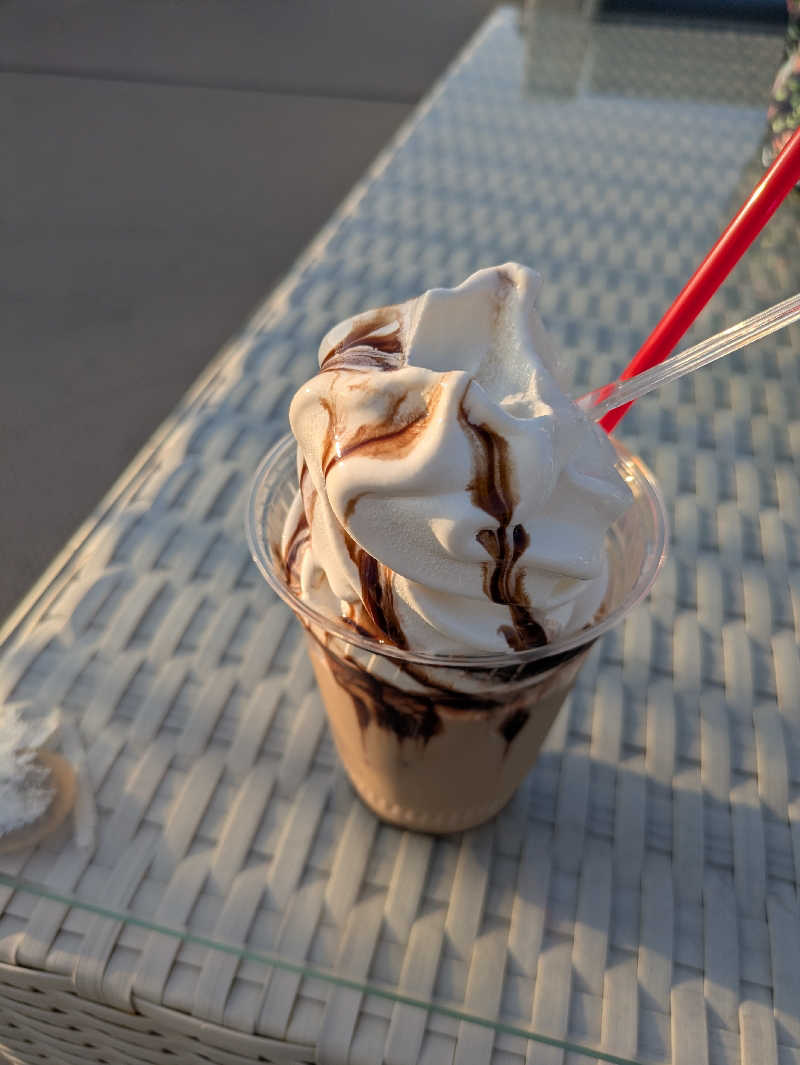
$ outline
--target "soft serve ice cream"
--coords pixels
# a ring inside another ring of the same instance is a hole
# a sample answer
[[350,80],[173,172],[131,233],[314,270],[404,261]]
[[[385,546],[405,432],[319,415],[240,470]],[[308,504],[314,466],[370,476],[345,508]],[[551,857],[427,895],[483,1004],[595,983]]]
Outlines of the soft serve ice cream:
[[606,436],[566,395],[564,377],[535,306],[541,279],[527,268],[512,263],[477,272],[455,289],[434,289],[409,302],[360,314],[330,331],[319,349],[320,372],[295,394],[289,417],[297,441],[300,492],[286,522],[281,548],[290,583],[301,598],[323,612],[396,647],[433,654],[519,651],[549,643],[590,623],[601,609],[608,579],[605,540],[608,529],[631,503],[631,492],[615,468],[615,453]]

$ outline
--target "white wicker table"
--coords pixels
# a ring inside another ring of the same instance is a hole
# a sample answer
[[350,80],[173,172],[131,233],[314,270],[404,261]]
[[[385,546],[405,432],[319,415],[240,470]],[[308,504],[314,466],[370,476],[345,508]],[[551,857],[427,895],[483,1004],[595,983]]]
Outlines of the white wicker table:
[[[579,386],[600,385],[623,365],[757,176],[764,103],[781,45],[776,37],[730,30],[538,19],[525,46],[512,10],[498,11],[275,293],[227,348],[5,626],[0,663],[0,699],[28,710],[61,708],[64,751],[78,763],[99,815],[93,842],[63,833],[33,850],[0,859],[0,1051],[16,1064],[318,1062],[322,1065],[576,1065],[587,1060],[684,1065],[800,1065],[800,486],[800,367],[797,332],[785,333],[637,405],[622,434],[659,473],[674,527],[672,556],[649,603],[597,647],[537,766],[510,807],[482,829],[436,840],[382,825],[358,802],[338,767],[297,625],[262,583],[244,547],[243,510],[250,474],[284,426],[289,395],[311,370],[318,338],[346,314],[460,280],[477,267],[515,258],[543,271],[545,319],[576,363]],[[705,335],[800,288],[799,197],[788,203],[703,317],[693,335]]]

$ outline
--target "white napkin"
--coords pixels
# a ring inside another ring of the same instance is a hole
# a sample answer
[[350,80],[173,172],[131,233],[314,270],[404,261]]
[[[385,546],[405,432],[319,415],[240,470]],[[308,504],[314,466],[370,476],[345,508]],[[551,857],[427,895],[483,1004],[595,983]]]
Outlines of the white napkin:
[[60,717],[57,711],[46,714],[26,713],[24,709],[12,705],[0,708],[0,837],[34,822],[46,812],[54,797],[54,789],[49,783],[50,771],[36,762],[37,753],[59,729]]

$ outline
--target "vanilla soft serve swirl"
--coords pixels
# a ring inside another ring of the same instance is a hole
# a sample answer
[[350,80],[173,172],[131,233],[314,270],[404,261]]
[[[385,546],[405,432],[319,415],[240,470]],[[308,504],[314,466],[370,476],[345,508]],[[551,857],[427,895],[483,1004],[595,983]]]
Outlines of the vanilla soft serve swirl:
[[323,339],[319,353],[320,372],[295,393],[289,416],[297,442],[301,490],[285,524],[282,550],[291,584],[308,603],[370,634],[410,650],[443,653],[526,649],[578,630],[595,616],[606,590],[607,566],[604,541],[608,528],[633,499],[615,468],[615,454],[604,435],[565,394],[561,372],[535,306],[540,277],[524,267],[512,263],[478,272],[454,290],[435,289],[408,303],[367,312],[340,324]]

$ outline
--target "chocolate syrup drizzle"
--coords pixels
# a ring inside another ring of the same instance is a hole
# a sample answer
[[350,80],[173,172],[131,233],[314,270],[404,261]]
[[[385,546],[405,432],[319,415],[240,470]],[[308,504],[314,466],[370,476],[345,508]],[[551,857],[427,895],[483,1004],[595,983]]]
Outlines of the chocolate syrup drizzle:
[[530,715],[530,711],[523,707],[519,707],[513,710],[505,717],[498,730],[503,737],[506,743],[506,753],[515,738],[528,722]]
[[343,530],[346,546],[351,559],[356,566],[359,574],[361,589],[361,600],[372,630],[363,625],[359,627],[372,637],[388,641],[398,648],[406,649],[408,645],[403,629],[395,610],[392,582],[392,571],[364,549],[357,544],[350,534]]
[[[424,744],[444,729],[441,711],[495,713],[502,709],[505,713],[497,730],[506,742],[506,751],[530,718],[531,693],[527,689],[510,697],[504,692],[489,694],[455,692],[425,678],[429,693],[408,691],[370,673],[346,657],[341,657],[330,650],[312,633],[313,637],[325,655],[326,661],[336,681],[351,696],[362,733],[373,722],[380,728],[392,731],[399,740],[417,740]],[[416,676],[413,666],[406,671]]]
[[299,563],[298,557],[310,540],[310,527],[305,512],[303,512],[287,544],[284,561],[285,570],[291,587],[300,582],[295,580],[295,572]]
[[[425,744],[444,727],[439,711],[443,704],[438,693],[431,695],[409,692],[382,680],[360,667],[351,660],[336,655],[323,646],[326,659],[336,682],[351,696],[362,733],[373,720],[378,727],[393,732],[399,740],[417,740]],[[463,701],[459,699],[459,706],[463,706]]]
[[326,478],[336,464],[359,450],[366,449],[372,458],[390,457],[394,459],[402,457],[409,452],[430,419],[435,405],[435,399],[421,412],[408,416],[407,420],[397,424],[397,409],[408,396],[404,393],[394,404],[381,427],[377,432],[374,424],[358,427],[348,441],[344,442],[342,431],[336,426],[335,417],[327,401],[321,401],[329,416],[329,439],[323,454],[323,473]]
[[299,566],[301,554],[309,543],[311,533],[309,519],[313,514],[313,494],[307,490],[308,467],[304,461],[300,473],[300,486],[303,508],[293,531],[287,540],[284,554],[273,546],[274,557],[283,559],[284,576],[289,587],[297,592],[300,588]]
[[[396,308],[387,306],[376,311],[371,319],[359,321],[342,341],[329,350],[321,361],[321,373],[345,369],[350,370],[368,369],[392,370],[401,368],[406,363]],[[386,332],[388,326],[394,327]]]
[[509,538],[509,529],[516,500],[512,485],[510,461],[507,442],[487,426],[470,420],[462,402],[459,409],[459,419],[472,446],[474,467],[474,476],[468,486],[473,503],[497,521],[497,527],[482,529],[475,536],[495,563],[484,565],[484,592],[493,602],[506,605],[511,615],[511,625],[502,625],[499,630],[513,650],[519,651],[547,644],[547,636],[542,626],[533,617],[524,587],[524,573],[514,568],[531,541],[522,524],[514,524]]

